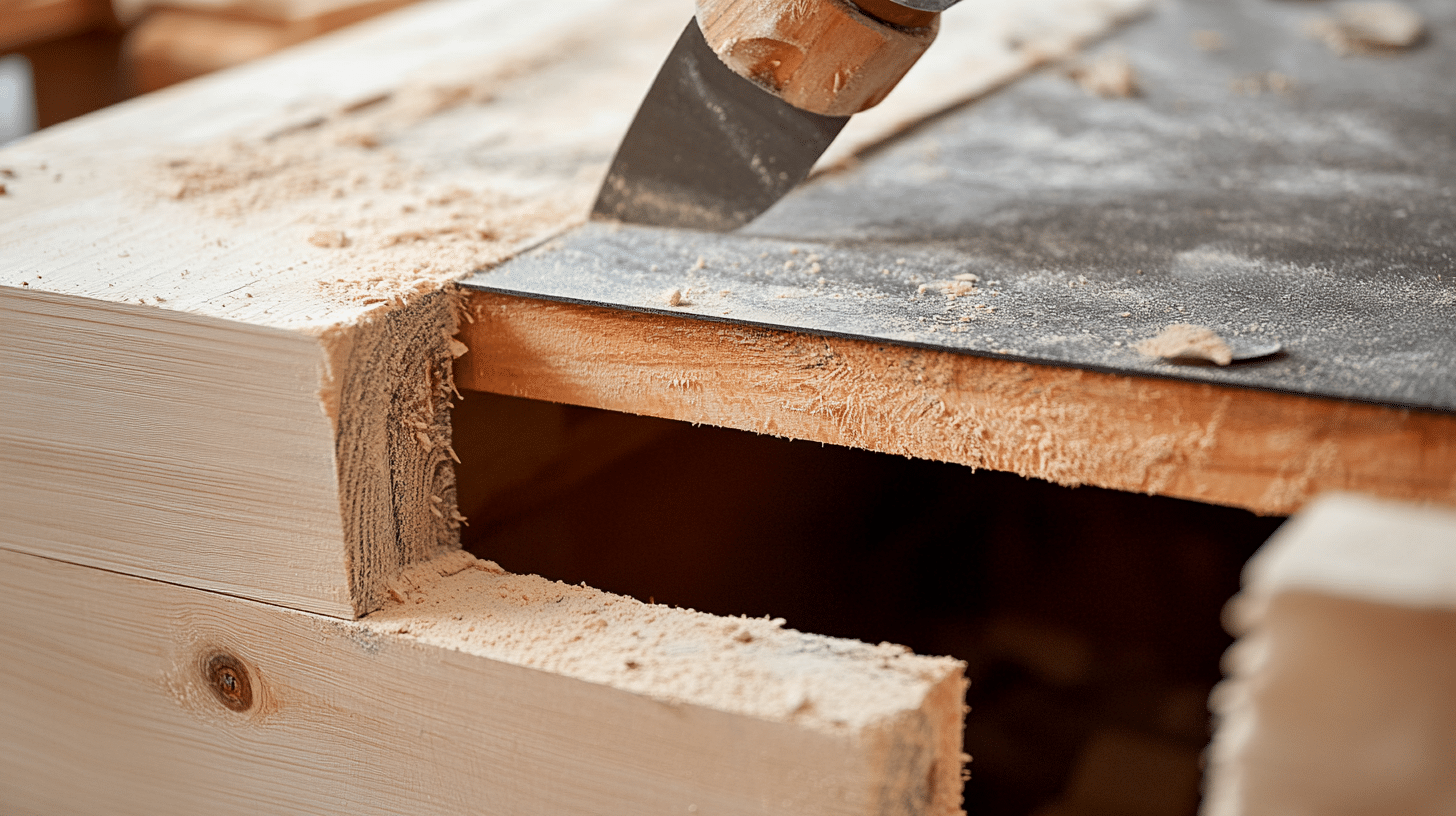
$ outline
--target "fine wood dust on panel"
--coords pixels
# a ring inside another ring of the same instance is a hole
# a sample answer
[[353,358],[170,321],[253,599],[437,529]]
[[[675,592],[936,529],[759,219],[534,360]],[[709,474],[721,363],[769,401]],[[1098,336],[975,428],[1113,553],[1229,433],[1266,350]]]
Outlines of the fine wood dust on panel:
[[883,103],[853,117],[816,166],[816,171],[825,171],[852,159],[855,154],[889,138],[929,116],[988,93],[1023,74],[1049,62],[1067,58],[1088,42],[1106,34],[1116,25],[1150,11],[1151,0],[1038,0],[1029,3],[1012,0],[965,0],[942,15],[938,39]]

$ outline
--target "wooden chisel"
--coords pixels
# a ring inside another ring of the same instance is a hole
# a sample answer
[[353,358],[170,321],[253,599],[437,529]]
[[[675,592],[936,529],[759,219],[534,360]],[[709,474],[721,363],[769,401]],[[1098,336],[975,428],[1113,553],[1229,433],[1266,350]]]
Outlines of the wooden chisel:
[[592,211],[596,219],[727,232],[750,222],[803,180],[850,116],[883,100],[937,36],[939,13],[959,0],[698,0],[695,13],[662,67],[617,152]]

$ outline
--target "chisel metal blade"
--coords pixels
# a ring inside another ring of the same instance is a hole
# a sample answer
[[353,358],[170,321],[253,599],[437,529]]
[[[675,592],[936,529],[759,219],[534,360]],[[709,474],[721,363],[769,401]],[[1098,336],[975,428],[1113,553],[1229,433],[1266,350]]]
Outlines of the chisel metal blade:
[[849,118],[826,116],[798,109],[733,72],[712,52],[694,19],[689,23],[659,73],[618,150],[593,209],[593,218],[723,232],[742,226],[761,214],[803,179]]

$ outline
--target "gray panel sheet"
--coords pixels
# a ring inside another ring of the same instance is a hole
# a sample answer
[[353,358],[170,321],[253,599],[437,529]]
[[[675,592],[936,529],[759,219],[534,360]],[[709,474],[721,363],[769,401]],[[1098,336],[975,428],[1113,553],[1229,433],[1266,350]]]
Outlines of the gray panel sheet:
[[[1305,33],[1309,19],[1331,12],[1330,5],[1251,0],[1176,0],[1091,50],[1121,49],[1136,69],[1143,94],[1126,100],[1089,97],[1056,65],[977,102],[949,112],[866,155],[855,167],[817,177],[746,228],[726,235],[592,223],[465,281],[467,286],[490,291],[1052,364],[1456,412],[1456,47],[1456,2],[1415,2],[1432,27],[1426,42],[1409,52],[1341,57]],[[1209,326],[1238,350],[1278,343],[1281,353],[1224,367],[1173,363],[1141,355],[1133,344],[1178,321]],[[1206,52],[1192,45],[1194,31],[1218,31],[1228,47]],[[667,305],[671,291],[682,292],[680,306]]]

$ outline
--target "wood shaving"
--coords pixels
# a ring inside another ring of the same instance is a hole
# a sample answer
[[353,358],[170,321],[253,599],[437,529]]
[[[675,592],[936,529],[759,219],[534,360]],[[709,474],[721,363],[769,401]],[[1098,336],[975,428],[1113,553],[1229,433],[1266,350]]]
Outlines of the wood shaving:
[[977,293],[979,291],[972,281],[957,279],[949,281],[941,281],[931,284],[943,294],[952,299]]
[[1139,352],[1147,356],[1172,360],[1183,359],[1202,359],[1224,367],[1232,362],[1232,351],[1226,342],[1216,333],[1207,327],[1184,323],[1168,325],[1157,336],[1140,341],[1135,346]]
[[1195,47],[1204,52],[1219,52],[1227,49],[1227,44],[1221,32],[1210,30],[1197,30],[1191,33],[1191,40]]
[[1117,51],[1109,51],[1091,60],[1072,67],[1067,75],[1087,93],[1105,98],[1127,98],[1140,95],[1140,91],[1134,69],[1124,53]]
[[1286,75],[1273,71],[1268,71],[1261,73],[1249,74],[1231,80],[1230,89],[1235,93],[1240,95],[1255,96],[1268,92],[1283,94],[1288,93],[1293,90],[1296,84],[1294,80]]
[[308,239],[308,243],[321,248],[341,248],[347,246],[348,240],[345,234],[338,230],[317,230]]
[[1419,44],[1426,32],[1426,24],[1420,13],[1405,3],[1389,0],[1381,0],[1377,2],[1348,2],[1336,6],[1334,17],[1320,17],[1309,21],[1306,30],[1308,35],[1323,42],[1333,51],[1342,55],[1375,53],[1406,49]]

